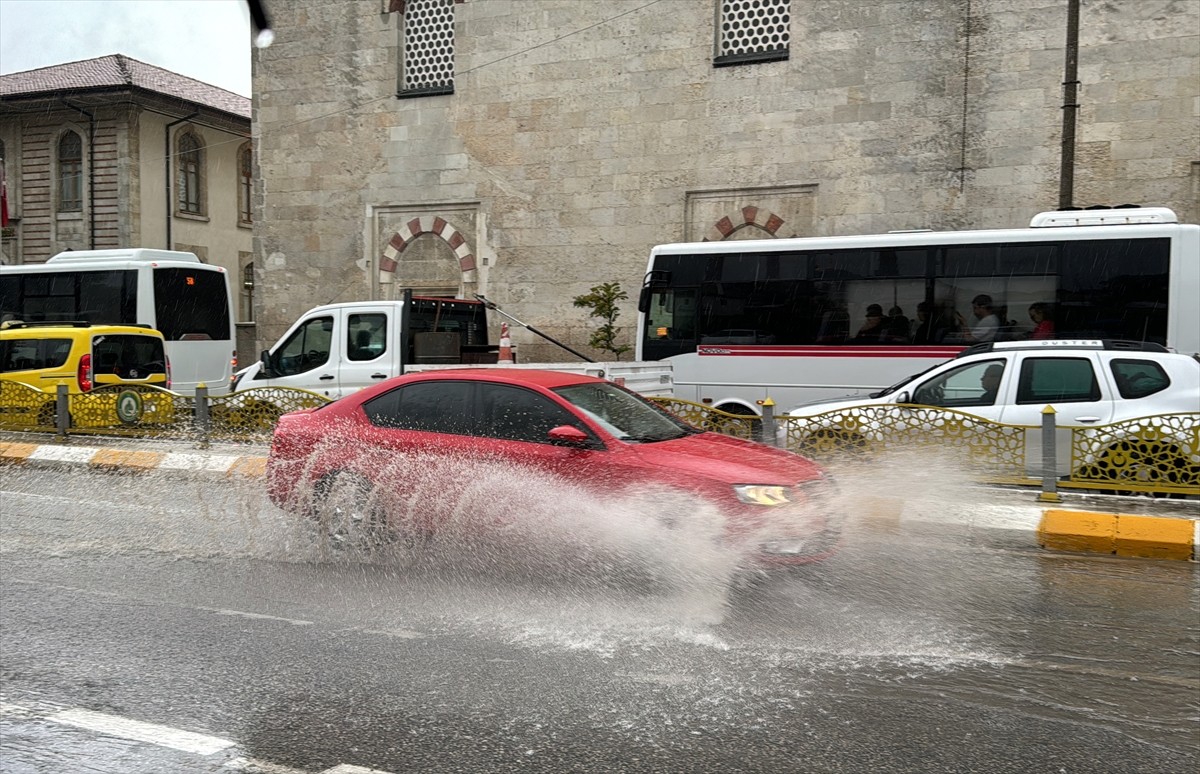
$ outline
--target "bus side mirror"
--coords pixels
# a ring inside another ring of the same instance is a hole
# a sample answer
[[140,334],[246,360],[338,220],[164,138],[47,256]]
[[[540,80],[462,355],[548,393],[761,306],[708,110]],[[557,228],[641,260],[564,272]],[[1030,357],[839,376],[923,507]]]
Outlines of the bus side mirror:
[[638,302],[638,311],[642,313],[646,313],[650,307],[651,287],[645,284],[640,291]]

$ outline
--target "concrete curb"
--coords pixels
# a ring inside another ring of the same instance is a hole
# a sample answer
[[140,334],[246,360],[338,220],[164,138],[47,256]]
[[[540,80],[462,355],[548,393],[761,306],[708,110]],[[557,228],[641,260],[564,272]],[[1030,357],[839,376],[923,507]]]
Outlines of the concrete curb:
[[[855,502],[861,506],[864,519],[876,529],[887,530],[908,523],[981,531],[1007,530],[1036,535],[1037,545],[1055,551],[1191,561],[1200,559],[1200,503],[1122,498],[1065,496],[1068,501],[1050,508],[1029,490],[981,489],[981,502],[971,504],[970,515],[964,518],[956,508],[948,513],[945,503],[893,497],[858,496]],[[189,452],[170,451],[174,444],[96,439],[103,445],[91,446],[0,441],[0,465],[22,465],[34,467],[76,466],[99,470],[130,473],[168,472],[238,479],[259,479],[265,475],[267,456],[257,453],[225,453],[211,448]]]
[[266,457],[258,455],[234,455],[123,449],[115,448],[5,442],[0,441],[0,464],[38,466],[78,466],[104,470],[138,473],[160,471],[242,478],[257,478],[265,475]]

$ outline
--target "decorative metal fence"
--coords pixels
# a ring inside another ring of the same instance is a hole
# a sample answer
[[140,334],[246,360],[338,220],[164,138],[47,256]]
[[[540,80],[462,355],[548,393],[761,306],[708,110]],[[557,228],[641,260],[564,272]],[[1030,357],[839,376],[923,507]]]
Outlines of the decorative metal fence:
[[1055,445],[1064,450],[1056,484],[1061,487],[1145,494],[1200,496],[1200,414],[1176,414],[1142,418],[1105,426],[1060,428],[1049,434],[1052,452],[1046,453],[1042,427],[999,424],[964,412],[918,405],[862,406],[805,417],[742,416],[679,399],[652,398],[655,402],[695,426],[745,438],[756,438],[824,462],[853,458],[866,459],[888,453],[928,453],[927,459],[951,457],[982,481],[1035,486],[1043,482],[1042,458],[1056,459]]
[[[1060,436],[1064,470],[1060,471],[1057,486],[1120,492],[1200,496],[1200,412],[1147,417],[1100,427],[1062,428],[1044,434],[1042,428],[995,423],[964,412],[914,405],[856,407],[802,418],[734,414],[676,398],[650,397],[653,401],[696,427],[787,448],[823,462],[848,457],[866,459],[880,454],[928,451],[931,456],[949,454],[983,481],[1035,485],[1043,482],[1042,458],[1055,459],[1055,437]],[[70,434],[95,434],[169,438],[207,443],[212,440],[265,441],[281,414],[328,403],[329,399],[312,391],[287,388],[253,388],[229,395],[209,397],[202,388],[194,398],[151,386],[110,386],[84,394],[68,394],[66,387],[50,392],[15,382],[0,381],[0,429]]]

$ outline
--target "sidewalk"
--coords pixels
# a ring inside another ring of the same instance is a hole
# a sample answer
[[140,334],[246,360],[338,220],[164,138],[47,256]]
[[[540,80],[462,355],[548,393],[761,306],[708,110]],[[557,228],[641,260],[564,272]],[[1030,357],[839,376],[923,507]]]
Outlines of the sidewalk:
[[[1060,492],[1061,503],[1042,502],[1035,490],[1001,487],[980,487],[981,500],[948,509],[945,501],[910,497],[855,496],[865,520],[872,528],[885,530],[916,525],[926,528],[977,531],[1006,530],[1026,533],[1042,548],[1061,551],[1196,561],[1200,540],[1200,501],[1104,496]],[[226,478],[260,479],[265,473],[268,444],[212,443],[205,447],[194,441],[131,439],[71,435],[66,442],[58,442],[54,436],[0,431],[0,465],[73,466],[132,473],[158,471]]]
[[138,439],[77,435],[69,436],[66,442],[59,442],[54,435],[28,433],[0,432],[0,464],[18,464],[34,466],[78,465],[92,468],[133,472],[159,471],[218,476],[255,478],[264,475],[268,450],[267,444],[213,443],[205,446],[193,441]]

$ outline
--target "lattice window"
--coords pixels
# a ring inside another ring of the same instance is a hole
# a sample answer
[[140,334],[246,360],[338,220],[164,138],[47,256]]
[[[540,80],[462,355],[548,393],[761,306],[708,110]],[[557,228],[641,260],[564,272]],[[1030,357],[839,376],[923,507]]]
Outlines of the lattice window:
[[717,52],[713,65],[720,66],[787,59],[790,40],[790,0],[720,0],[720,7]]
[[454,14],[455,0],[409,0],[404,4],[402,22],[403,62],[398,94],[403,97],[454,93]]
[[253,183],[252,146],[248,143],[240,147],[238,154],[239,171],[238,182],[238,201],[239,223],[245,225],[252,224],[252,199]]
[[204,169],[204,157],[202,144],[192,132],[186,132],[178,139],[177,174],[177,188],[176,195],[178,212],[184,214],[203,215],[203,193],[202,189]]
[[57,160],[59,184],[59,211],[81,211],[83,200],[83,165],[82,140],[79,134],[69,130],[59,138],[57,150]]

